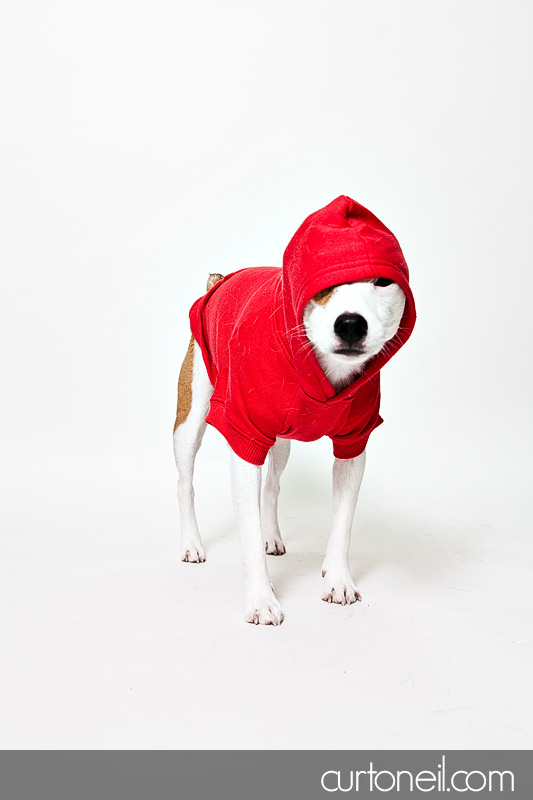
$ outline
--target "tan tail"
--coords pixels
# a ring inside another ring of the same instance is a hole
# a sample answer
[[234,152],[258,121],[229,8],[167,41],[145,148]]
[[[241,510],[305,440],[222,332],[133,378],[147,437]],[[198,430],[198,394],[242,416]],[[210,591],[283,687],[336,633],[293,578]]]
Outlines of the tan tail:
[[224,278],[225,277],[221,274],[217,273],[211,273],[208,278],[206,290],[208,291],[218,282]]
[[186,421],[190,411],[192,402],[192,388],[193,372],[194,350],[194,337],[191,336],[187,352],[180,371],[178,383],[177,412],[173,432],[175,432],[178,426]]
[[[178,383],[178,392],[176,417],[173,431],[175,432],[179,425],[186,421],[190,412],[192,401],[192,387],[193,373],[194,351],[194,337],[191,336],[187,352],[180,371]],[[215,273],[209,274],[206,290],[208,291],[218,282],[224,278],[223,274]]]

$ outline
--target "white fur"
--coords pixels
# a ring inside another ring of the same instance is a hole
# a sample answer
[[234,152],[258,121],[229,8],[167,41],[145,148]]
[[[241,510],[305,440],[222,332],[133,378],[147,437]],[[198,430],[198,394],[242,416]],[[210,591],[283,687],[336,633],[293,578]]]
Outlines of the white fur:
[[209,402],[213,391],[202,356],[199,345],[194,341],[193,379],[192,384],[192,403],[188,417],[175,431],[173,440],[175,459],[178,471],[178,497],[181,525],[181,557],[183,561],[200,563],[206,560],[197,523],[194,505],[193,477],[196,454],[201,444],[206,427],[205,419],[209,410]]
[[[377,354],[396,333],[403,313],[405,298],[403,292],[395,283],[381,288],[370,281],[339,285],[324,306],[310,300],[304,311],[303,324],[321,365],[336,391],[340,391],[362,371],[367,360]],[[260,509],[261,468],[245,461],[231,451],[231,476],[232,496],[241,544],[244,574],[245,620],[257,624],[280,625],[284,617],[280,604],[274,594],[267,567],[266,554],[281,555],[285,553],[277,518],[277,505],[281,474],[289,457],[290,441],[279,439],[269,453],[269,466]],[[322,600],[344,605],[361,600],[361,596],[352,578],[349,565],[349,548],[352,523],[365,465],[365,452],[356,458],[343,460],[333,459],[333,523],[322,568]],[[193,473],[195,457],[202,440],[206,425],[205,421],[213,388],[209,380],[199,346],[195,342],[194,355],[191,410],[185,422],[178,426],[174,435],[174,450],[179,475],[178,494],[181,523],[181,556],[184,561],[200,563],[206,561],[194,509]],[[341,355],[334,352],[339,346],[339,339],[334,331],[335,319],[345,313],[362,315],[367,321],[369,331],[361,344],[358,355]]]
[[[352,382],[355,376],[363,370],[366,362],[380,351],[389,340],[396,334],[405,307],[405,296],[401,288],[395,283],[385,286],[376,286],[374,282],[364,281],[337,286],[325,305],[320,305],[311,300],[304,309],[303,322],[306,333],[314,347],[318,359],[326,375],[336,390],[339,391]],[[368,332],[363,344],[364,352],[359,355],[341,355],[334,352],[341,343],[334,331],[335,320],[342,314],[359,314],[367,320]]]

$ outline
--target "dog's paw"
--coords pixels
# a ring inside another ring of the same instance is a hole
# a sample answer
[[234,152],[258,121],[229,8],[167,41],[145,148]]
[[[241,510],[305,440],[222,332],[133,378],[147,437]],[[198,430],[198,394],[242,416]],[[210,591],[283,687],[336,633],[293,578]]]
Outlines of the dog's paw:
[[284,615],[280,604],[273,594],[263,601],[246,603],[245,610],[245,621],[258,625],[280,625],[284,619]]
[[182,561],[192,563],[200,563],[205,562],[206,558],[203,548],[199,545],[190,544],[182,548],[181,559]]
[[334,573],[322,570],[323,582],[322,600],[329,603],[334,603],[344,605],[348,605],[362,600],[362,596],[350,576],[335,576]]
[[272,536],[265,539],[265,550],[267,554],[274,555],[282,555],[286,553],[286,549],[284,544],[281,538]]

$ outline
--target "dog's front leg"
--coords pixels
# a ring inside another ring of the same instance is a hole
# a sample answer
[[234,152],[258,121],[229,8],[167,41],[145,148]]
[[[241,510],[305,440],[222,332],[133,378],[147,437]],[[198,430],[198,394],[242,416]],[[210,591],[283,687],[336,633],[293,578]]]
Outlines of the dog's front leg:
[[362,599],[350,573],[349,558],[350,537],[354,513],[364,472],[366,453],[364,452],[356,458],[343,460],[335,459],[333,467],[333,524],[322,569],[323,583],[322,599],[331,603],[350,604]]
[[245,604],[245,621],[257,624],[265,624],[280,625],[284,617],[280,604],[274,594],[267,569],[265,548],[261,526],[260,507],[261,467],[246,462],[231,451],[231,481],[233,502],[241,544],[244,574]]

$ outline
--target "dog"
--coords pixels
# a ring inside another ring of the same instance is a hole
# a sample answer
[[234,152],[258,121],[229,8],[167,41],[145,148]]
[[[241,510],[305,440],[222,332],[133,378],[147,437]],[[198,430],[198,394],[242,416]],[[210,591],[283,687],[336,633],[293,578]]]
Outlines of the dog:
[[[225,277],[217,273],[209,275],[206,294],[190,309],[193,335],[179,375],[177,416],[174,428],[174,450],[178,474],[178,496],[181,524],[181,559],[188,563],[203,563],[205,556],[194,508],[193,474],[195,458],[208,421],[221,431],[231,446],[231,491],[242,550],[245,591],[244,619],[253,624],[280,625],[285,617],[269,578],[266,556],[286,553],[277,514],[280,477],[288,461],[291,439],[310,441],[326,434],[333,440],[333,521],[322,570],[322,600],[346,606],[362,599],[350,572],[349,555],[351,528],[364,470],[368,435],[382,421],[379,415],[379,370],[409,337],[416,315],[405,262],[395,236],[367,209],[343,195],[305,220],[285,250],[283,271],[272,268],[247,268]],[[268,470],[260,504],[262,464],[268,453]]]

